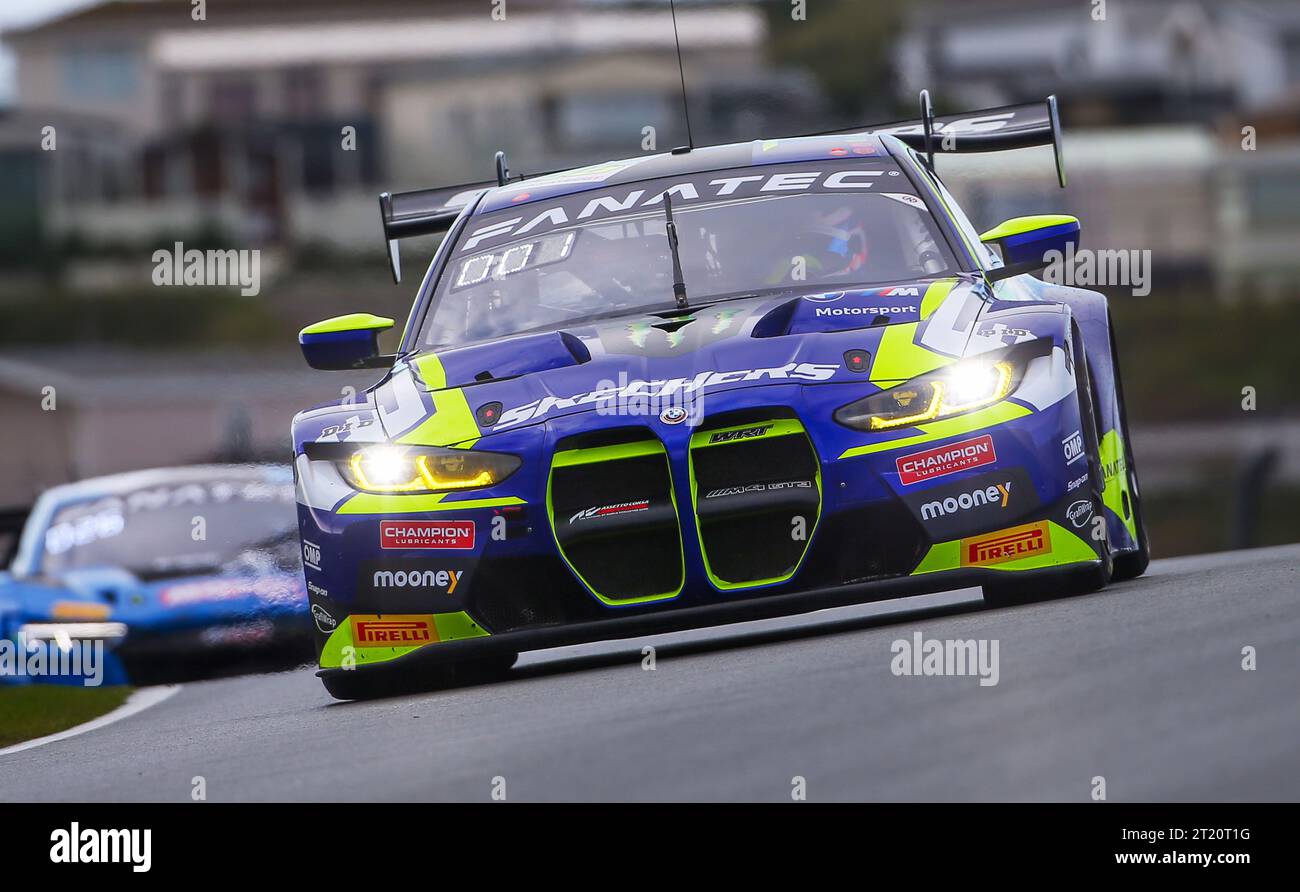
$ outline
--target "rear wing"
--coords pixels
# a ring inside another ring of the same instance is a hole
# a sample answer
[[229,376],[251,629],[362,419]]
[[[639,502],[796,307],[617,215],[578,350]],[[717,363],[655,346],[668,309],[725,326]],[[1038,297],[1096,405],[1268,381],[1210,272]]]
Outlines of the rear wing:
[[[1063,189],[1066,183],[1062,146],[1062,136],[1056,97],[1050,95],[1042,102],[998,107],[959,114],[935,116],[928,91],[920,92],[920,119],[854,128],[846,128],[787,137],[793,138],[867,132],[895,137],[919,153],[932,172],[935,154],[997,152],[1037,146],[1053,146],[1058,182]],[[383,232],[394,282],[401,282],[399,241],[403,239],[446,232],[462,212],[486,190],[525,179],[524,175],[510,175],[503,151],[495,154],[496,180],[398,193],[382,193],[379,199]],[[530,177],[562,172],[548,171]]]
[[921,155],[932,171],[935,153],[986,153],[1049,145],[1053,147],[1058,183],[1062,189],[1066,185],[1060,120],[1056,97],[1050,95],[1042,102],[1004,106],[959,114],[935,116],[927,90],[920,93],[921,117],[917,120],[896,122],[872,127],[868,130],[844,129],[810,135],[828,135],[832,133],[868,132],[896,137]]
[[483,192],[497,184],[493,181],[397,193],[382,193],[379,198],[382,226],[394,283],[401,283],[400,251],[399,240],[446,232],[465,207],[474,201]]

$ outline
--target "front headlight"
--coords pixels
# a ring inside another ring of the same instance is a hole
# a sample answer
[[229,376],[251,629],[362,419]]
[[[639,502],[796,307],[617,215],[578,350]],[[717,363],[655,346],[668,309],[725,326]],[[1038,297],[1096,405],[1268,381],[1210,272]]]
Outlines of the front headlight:
[[840,423],[859,430],[880,431],[932,422],[992,405],[1010,395],[1019,384],[1027,361],[1022,353],[1019,357],[1000,351],[992,355],[967,359],[911,380],[899,386],[861,399],[838,409],[833,416]]
[[364,448],[337,462],[341,472],[352,488],[371,493],[422,493],[470,489],[491,486],[503,481],[520,466],[521,460],[513,455],[469,450],[411,447],[383,444]]

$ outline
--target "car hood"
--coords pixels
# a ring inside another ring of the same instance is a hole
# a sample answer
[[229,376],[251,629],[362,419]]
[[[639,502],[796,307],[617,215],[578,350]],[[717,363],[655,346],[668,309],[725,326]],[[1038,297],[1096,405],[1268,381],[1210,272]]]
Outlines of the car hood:
[[[974,278],[924,279],[885,287],[831,292],[783,293],[724,301],[687,310],[632,314],[537,334],[517,336],[415,355],[400,363],[371,396],[387,438],[428,445],[449,445],[599,407],[606,401],[640,396],[671,403],[673,398],[774,384],[863,383],[865,368],[849,369],[845,356],[851,349],[878,357],[892,348],[884,342],[886,330],[908,328],[903,340],[910,344],[939,304],[971,303],[963,328],[954,329],[945,321],[946,346],[959,355],[981,304]],[[890,377],[894,363],[877,360],[869,366],[872,382]]]

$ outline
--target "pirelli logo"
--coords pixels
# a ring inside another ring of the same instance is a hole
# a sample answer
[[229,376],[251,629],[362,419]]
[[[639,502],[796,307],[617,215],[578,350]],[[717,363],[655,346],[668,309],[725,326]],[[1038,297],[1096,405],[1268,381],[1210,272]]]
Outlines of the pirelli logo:
[[357,647],[382,647],[415,646],[439,641],[433,615],[352,615],[353,644]]
[[1049,526],[1045,520],[1015,527],[990,534],[961,540],[961,566],[984,566],[1002,563],[1051,551]]

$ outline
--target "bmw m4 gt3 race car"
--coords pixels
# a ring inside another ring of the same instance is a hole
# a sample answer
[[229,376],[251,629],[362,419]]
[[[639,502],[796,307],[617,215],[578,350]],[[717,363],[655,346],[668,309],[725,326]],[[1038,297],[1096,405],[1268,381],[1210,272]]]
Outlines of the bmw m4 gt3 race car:
[[[308,606],[300,572],[290,471],[283,467],[214,465],[139,471],[91,479],[49,489],[37,501],[26,522],[13,563],[7,572],[0,572],[0,638],[33,650],[53,642],[67,651],[74,642],[104,642],[107,684],[137,683],[186,677],[234,659],[269,653],[310,654]],[[0,675],[0,683],[61,679],[17,673]]]
[[511,176],[498,153],[496,182],[380,197],[395,275],[400,278],[397,239],[446,231],[419,288],[395,356],[379,356],[377,335],[393,320],[357,313],[306,327],[299,343],[314,368],[388,368],[364,399],[306,410],[293,423],[299,522],[324,684],[336,698],[359,698],[425,686],[461,669],[500,670],[524,650],[799,612],[899,595],[979,585],[995,605],[1088,590],[1144,572],[1148,557],[1109,314],[1102,294],[1048,284],[1030,275],[1079,238],[1079,221],[1067,216],[1020,217],[979,235],[933,171],[933,153],[1056,145],[1060,139],[1054,101],[937,119],[923,100],[922,121],[854,132],[700,147],[527,178]]

